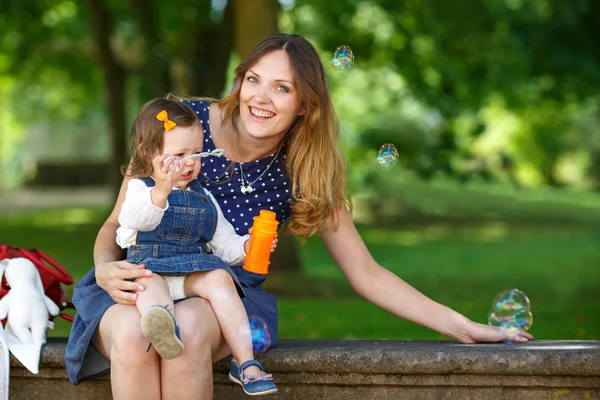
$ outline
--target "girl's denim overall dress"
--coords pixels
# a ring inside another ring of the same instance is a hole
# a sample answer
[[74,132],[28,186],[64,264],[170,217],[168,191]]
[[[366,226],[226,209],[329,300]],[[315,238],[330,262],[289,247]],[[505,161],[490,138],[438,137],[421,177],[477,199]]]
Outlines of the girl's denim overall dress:
[[[137,245],[130,247],[128,259],[135,263],[143,262],[148,269],[161,274],[181,275],[196,271],[204,271],[218,269],[225,269],[231,274],[241,295],[243,303],[249,316],[258,316],[266,323],[272,346],[277,343],[277,310],[275,296],[261,290],[265,276],[248,272],[239,266],[231,268],[219,258],[211,254],[206,254],[206,244],[212,237],[218,217],[215,206],[198,181],[193,179],[190,183],[190,190],[174,190],[168,197],[169,207],[159,225],[153,232],[138,232]],[[95,268],[92,268],[75,287],[72,299],[77,311],[65,352],[65,362],[68,376],[71,382],[75,384],[107,373],[110,369],[110,362],[91,344],[91,339],[107,309],[116,303],[106,291],[97,285],[95,277]],[[151,179],[145,183],[152,186]]]
[[[146,268],[161,275],[181,276],[198,271],[207,271],[217,269],[224,269],[230,274],[234,281],[241,297],[246,296],[236,275],[226,263],[218,257],[207,253],[207,244],[212,238],[216,229],[218,216],[216,207],[197,180],[192,180],[189,186],[190,190],[173,190],[168,197],[169,207],[165,212],[160,223],[154,230],[146,232],[138,231],[136,238],[136,244],[129,247],[127,253],[127,261],[136,264],[144,264]],[[141,178],[150,187],[154,186],[154,181],[149,178]]]

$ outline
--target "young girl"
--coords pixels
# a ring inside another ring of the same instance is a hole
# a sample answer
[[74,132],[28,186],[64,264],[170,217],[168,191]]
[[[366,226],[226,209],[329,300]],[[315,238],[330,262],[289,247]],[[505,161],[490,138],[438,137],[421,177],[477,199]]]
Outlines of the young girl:
[[[198,295],[210,302],[232,352],[237,361],[250,366],[244,372],[243,387],[247,394],[262,395],[278,391],[270,375],[264,373],[259,363],[254,360],[248,317],[240,298],[245,296],[242,286],[230,266],[242,264],[249,248],[249,235],[239,236],[223,215],[213,196],[202,187],[197,179],[201,167],[200,157],[219,154],[218,148],[210,153],[203,153],[203,128],[192,109],[182,102],[159,98],[149,102],[139,111],[132,130],[132,154],[127,176],[131,177],[119,218],[120,227],[117,231],[117,243],[123,248],[127,248],[127,261],[141,265],[154,272],[150,277],[136,279],[146,288],[137,296],[136,305],[141,315],[141,331],[162,358],[167,360],[179,356],[184,350],[176,320],[174,301]],[[277,247],[274,240],[271,251]]]

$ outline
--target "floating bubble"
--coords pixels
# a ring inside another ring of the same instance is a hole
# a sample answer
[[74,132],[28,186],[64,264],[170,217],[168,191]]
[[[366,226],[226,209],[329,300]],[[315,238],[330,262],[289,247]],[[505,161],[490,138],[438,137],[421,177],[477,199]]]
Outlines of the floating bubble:
[[377,156],[377,161],[382,167],[390,168],[396,165],[398,161],[399,156],[396,147],[392,144],[383,144],[380,149]]
[[525,293],[517,289],[511,289],[500,292],[494,299],[492,304],[492,308],[496,310],[512,310],[521,309],[530,310],[530,302],[528,298]]
[[271,344],[271,339],[266,322],[261,318],[255,315],[251,315],[249,318],[249,323],[251,336],[252,340],[253,350],[256,353],[261,353],[266,351],[270,348]]
[[496,326],[500,328],[499,334],[503,336],[508,335],[508,338],[502,341],[506,343],[512,343],[515,337],[519,335],[522,331],[526,331],[531,328],[533,321],[533,316],[530,310],[531,305],[528,297],[521,291],[517,289],[511,289],[500,292],[494,299],[491,308],[488,314],[488,324],[492,326]]
[[520,335],[521,331],[519,328],[515,327],[500,327],[499,331],[499,335],[501,336],[505,336],[508,338],[501,340],[505,343],[513,343],[514,339],[518,336]]
[[353,64],[354,60],[354,55],[351,49],[347,46],[339,46],[335,51],[332,60],[332,65],[336,68],[340,70],[346,70],[350,69]]
[[488,314],[488,321],[489,325],[507,328],[516,328],[527,331],[531,328],[533,321],[533,316],[530,310],[524,309],[508,309],[500,310],[492,308]]

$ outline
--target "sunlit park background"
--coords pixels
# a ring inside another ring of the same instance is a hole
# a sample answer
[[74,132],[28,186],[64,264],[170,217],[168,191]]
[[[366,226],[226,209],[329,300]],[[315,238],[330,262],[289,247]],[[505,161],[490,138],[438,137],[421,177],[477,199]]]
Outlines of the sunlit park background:
[[[279,0],[171,0],[167,2],[131,0],[3,0],[0,9],[0,243],[42,249],[69,269],[78,281],[92,266],[92,250],[96,232],[110,211],[121,178],[118,171],[127,156],[127,134],[137,110],[146,100],[171,92],[181,95],[220,97],[229,90],[233,69],[255,42],[278,31],[305,35],[319,50],[325,66],[342,128],[341,143],[348,165],[348,194],[354,202],[353,218],[375,259],[430,297],[484,323],[493,298],[502,289],[519,288],[529,296],[534,319],[531,332],[539,339],[600,339],[600,2],[593,0],[417,0]],[[282,236],[266,289],[279,295],[280,333],[284,338],[352,338],[441,339],[441,335],[392,316],[357,297],[317,237],[304,244]],[[336,47],[349,46],[356,57],[350,69],[336,69],[331,62]],[[375,157],[383,144],[394,144],[400,157],[394,167],[381,167]],[[66,337],[70,325],[61,322],[51,334]]]

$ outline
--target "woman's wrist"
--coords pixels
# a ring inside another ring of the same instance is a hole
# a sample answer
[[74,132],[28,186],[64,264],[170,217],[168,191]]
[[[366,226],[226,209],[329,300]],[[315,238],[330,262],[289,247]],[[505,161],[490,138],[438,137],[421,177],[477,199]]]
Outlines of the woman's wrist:
[[111,268],[111,264],[118,260],[118,256],[117,258],[116,255],[108,254],[104,254],[104,257],[97,257],[95,260],[95,276],[97,284],[102,288],[106,290],[105,284],[108,280],[108,273]]
[[104,279],[106,274],[105,272],[106,266],[109,262],[100,262],[95,264],[95,275],[96,281],[98,285],[99,286],[104,289],[104,285],[103,284],[105,279]]
[[474,322],[462,315],[457,313],[457,320],[451,332],[448,336],[462,343],[474,343],[473,338],[473,331],[476,325]]
[[446,323],[446,326],[444,330],[439,332],[449,337],[462,343],[470,342],[471,335],[471,331],[473,327],[473,322],[461,314],[449,308],[448,309],[450,312],[449,318]]

